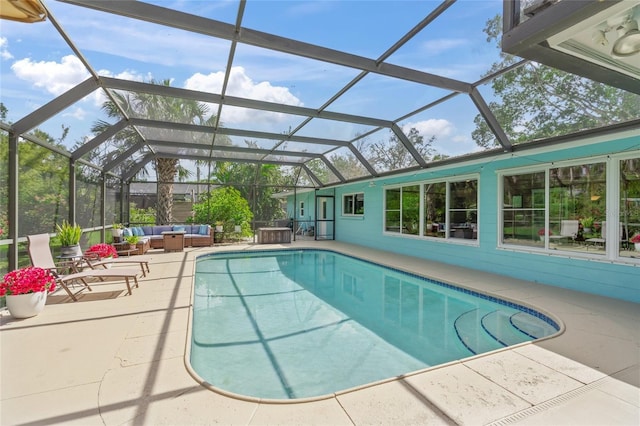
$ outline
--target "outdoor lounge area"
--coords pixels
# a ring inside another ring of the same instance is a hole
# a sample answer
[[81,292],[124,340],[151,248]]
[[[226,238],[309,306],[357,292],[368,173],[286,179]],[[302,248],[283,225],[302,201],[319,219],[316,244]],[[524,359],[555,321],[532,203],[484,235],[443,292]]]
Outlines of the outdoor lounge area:
[[0,413],[0,425],[80,424],[115,425],[276,424],[313,425],[640,425],[640,0],[259,1],[255,0],[200,1],[0,0]]
[[[240,245],[211,248],[188,249],[183,253],[154,254],[151,271],[132,295],[126,295],[120,285],[100,285],[75,303],[66,303],[67,296],[59,292],[50,296],[43,313],[29,320],[13,320],[6,311],[1,314],[2,366],[0,421],[3,425],[16,424],[164,424],[179,425],[216,423],[246,425],[281,424],[466,424],[633,425],[638,423],[638,390],[640,373],[638,324],[640,313],[635,304],[459,268],[337,242],[293,242],[293,248],[324,247],[473,288],[507,298],[520,300],[558,316],[564,325],[563,333],[550,339],[471,358],[311,402],[269,404],[232,398],[203,387],[189,373],[185,359],[192,295],[192,259],[210,251],[274,248],[262,245]],[[6,368],[10,365],[22,365],[30,368]]]

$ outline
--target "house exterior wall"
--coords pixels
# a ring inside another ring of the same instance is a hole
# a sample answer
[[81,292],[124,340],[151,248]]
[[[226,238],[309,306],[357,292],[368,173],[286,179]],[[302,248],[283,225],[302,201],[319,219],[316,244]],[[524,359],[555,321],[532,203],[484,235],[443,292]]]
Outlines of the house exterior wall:
[[[500,171],[572,160],[628,152],[640,157],[640,137],[626,133],[615,138],[586,140],[560,145],[550,148],[508,153],[491,159],[428,169],[421,172],[377,179],[335,187],[336,211],[336,240],[465,267],[494,273],[539,283],[617,298],[640,303],[640,261],[631,259],[624,262],[612,262],[607,259],[579,258],[566,253],[537,252],[501,246],[499,241],[500,229]],[[386,187],[403,183],[418,183],[428,180],[451,177],[458,175],[476,175],[478,180],[478,239],[453,241],[442,239],[388,233],[384,232],[384,191]],[[365,207],[363,215],[350,216],[341,214],[343,194],[364,192]],[[307,199],[310,207],[314,195],[312,191]],[[299,193],[298,201],[304,198]],[[313,215],[313,208],[308,212]]]

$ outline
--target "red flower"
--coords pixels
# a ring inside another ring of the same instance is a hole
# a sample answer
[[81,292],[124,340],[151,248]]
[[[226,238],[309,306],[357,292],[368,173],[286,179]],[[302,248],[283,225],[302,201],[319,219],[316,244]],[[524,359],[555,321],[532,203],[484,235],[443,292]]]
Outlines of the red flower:
[[90,247],[84,254],[91,255],[95,255],[99,257],[99,258],[118,257],[116,249],[110,244],[100,243],[101,244],[96,244]]
[[[538,232],[539,237],[540,236],[544,236],[545,234],[545,228],[541,228]],[[548,230],[547,233],[547,235],[553,235],[552,231],[550,230]]]
[[46,291],[53,292],[56,288],[54,275],[48,270],[36,267],[28,267],[12,271],[6,274],[0,284],[0,296],[25,294]]
[[630,242],[635,244],[640,243],[640,233],[637,233],[631,237]]

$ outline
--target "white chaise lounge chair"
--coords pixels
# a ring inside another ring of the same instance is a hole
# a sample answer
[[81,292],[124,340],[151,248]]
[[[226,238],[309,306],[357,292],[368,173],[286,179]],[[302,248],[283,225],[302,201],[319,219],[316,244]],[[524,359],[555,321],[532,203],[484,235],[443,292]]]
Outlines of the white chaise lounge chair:
[[[33,266],[51,270],[56,277],[57,282],[67,293],[73,301],[77,301],[76,295],[85,290],[93,291],[85,279],[94,278],[102,280],[106,278],[118,278],[124,280],[128,290],[128,294],[131,295],[131,280],[134,281],[135,287],[139,287],[137,279],[137,271],[130,269],[120,268],[97,270],[91,269],[64,275],[58,274],[58,267],[55,263],[49,246],[50,238],[48,234],[28,235],[28,252]],[[69,285],[74,281],[79,281],[83,284],[80,289],[74,293],[70,290]]]
[[574,241],[578,233],[579,227],[579,220],[561,220],[561,226],[559,235],[550,235],[549,238],[550,241],[556,241],[567,240]]

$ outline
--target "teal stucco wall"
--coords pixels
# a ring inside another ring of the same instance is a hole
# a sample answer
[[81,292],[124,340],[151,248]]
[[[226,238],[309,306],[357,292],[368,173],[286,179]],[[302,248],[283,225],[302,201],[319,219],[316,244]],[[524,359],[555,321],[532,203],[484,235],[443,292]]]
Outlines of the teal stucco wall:
[[[334,187],[337,213],[336,218],[336,240],[466,267],[559,287],[582,291],[640,303],[640,262],[614,262],[598,259],[573,257],[566,252],[557,254],[500,248],[498,243],[499,227],[499,188],[497,171],[504,169],[541,165],[563,161],[628,152],[640,154],[640,136],[627,136],[613,140],[581,142],[558,148],[500,155],[492,159],[451,166],[436,167],[415,173],[377,179]],[[479,179],[478,245],[473,245],[439,239],[432,239],[385,234],[383,230],[383,203],[385,186],[403,183],[416,182],[467,174],[477,174]],[[356,192],[365,192],[365,212],[363,216],[350,217],[341,215],[342,195]],[[310,207],[314,193],[310,191]]]

